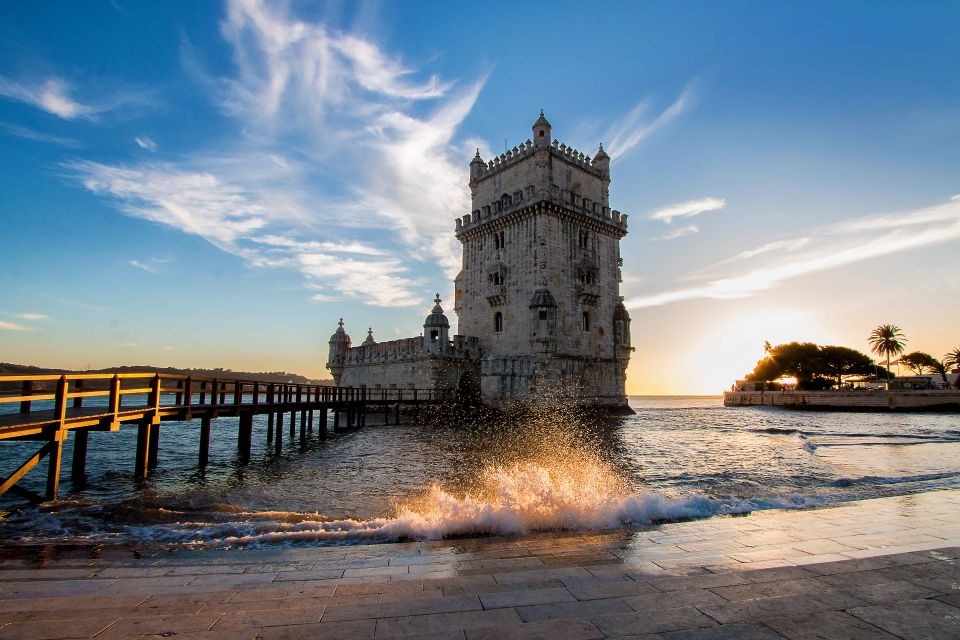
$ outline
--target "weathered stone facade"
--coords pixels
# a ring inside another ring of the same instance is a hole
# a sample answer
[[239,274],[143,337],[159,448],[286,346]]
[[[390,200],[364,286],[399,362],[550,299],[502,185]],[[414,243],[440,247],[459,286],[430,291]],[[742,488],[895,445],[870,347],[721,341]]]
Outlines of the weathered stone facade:
[[551,125],[542,114],[533,126],[533,138],[486,163],[477,154],[470,164],[471,213],[456,220],[456,236],[463,246],[462,269],[455,281],[455,307],[460,333],[450,342],[439,302],[425,323],[424,337],[352,348],[335,333],[331,340],[330,368],[339,385],[384,386],[421,385],[432,388],[456,388],[471,384],[478,372],[483,401],[499,407],[528,397],[558,394],[592,405],[626,406],[625,372],[630,356],[630,319],[619,295],[622,263],[618,242],[627,232],[627,216],[609,207],[610,159],[601,146],[593,159],[551,138]]

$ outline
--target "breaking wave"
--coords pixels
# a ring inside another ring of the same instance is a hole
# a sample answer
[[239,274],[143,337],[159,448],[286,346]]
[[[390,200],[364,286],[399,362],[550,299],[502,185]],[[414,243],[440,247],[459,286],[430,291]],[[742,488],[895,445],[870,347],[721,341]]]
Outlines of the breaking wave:
[[[550,465],[527,463],[485,469],[474,490],[458,493],[435,484],[420,496],[397,505],[392,516],[372,519],[326,519],[318,514],[282,511],[247,511],[231,505],[217,504],[193,511],[154,507],[148,517],[142,512],[137,519],[141,524],[107,524],[112,519],[51,511],[33,515],[20,536],[11,536],[14,544],[48,544],[69,538],[72,543],[134,542],[174,546],[218,548],[300,544],[349,544],[499,535],[519,535],[540,531],[611,529],[729,514],[741,514],[759,509],[808,507],[814,504],[808,499],[716,499],[699,495],[674,497],[652,492],[630,493],[620,478],[601,462],[581,459]],[[15,521],[8,521],[8,534],[18,529]]]

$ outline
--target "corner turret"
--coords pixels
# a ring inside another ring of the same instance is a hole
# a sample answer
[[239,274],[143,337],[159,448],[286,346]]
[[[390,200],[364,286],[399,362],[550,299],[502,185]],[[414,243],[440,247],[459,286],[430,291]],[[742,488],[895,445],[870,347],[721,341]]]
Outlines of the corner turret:
[[477,180],[483,170],[485,163],[481,157],[479,152],[479,148],[477,148],[476,153],[470,164],[470,179],[471,183]]
[[449,330],[450,324],[442,309],[439,293],[437,293],[435,299],[435,304],[430,314],[426,318],[424,324],[424,343],[426,351],[434,355],[443,355],[446,351],[446,346],[449,341]]
[[534,293],[528,306],[530,310],[530,340],[532,349],[536,353],[553,353],[556,349],[556,326],[557,304],[555,298],[547,287],[545,281],[541,281],[540,286]]
[[330,370],[336,384],[338,385],[344,370],[344,362],[347,350],[352,346],[351,337],[345,332],[343,319],[340,318],[337,329],[334,334],[330,337],[328,359],[326,367]]
[[610,157],[603,148],[603,144],[600,142],[599,149],[591,163],[594,168],[602,172],[604,175],[609,176]]
[[362,344],[362,346],[367,346],[376,345],[377,343],[373,336],[372,331],[372,326],[368,330],[368,334],[366,338]]
[[545,118],[543,110],[541,108],[539,118],[532,126],[534,146],[538,148],[544,147],[545,148],[549,147],[551,143],[551,126],[548,120]]

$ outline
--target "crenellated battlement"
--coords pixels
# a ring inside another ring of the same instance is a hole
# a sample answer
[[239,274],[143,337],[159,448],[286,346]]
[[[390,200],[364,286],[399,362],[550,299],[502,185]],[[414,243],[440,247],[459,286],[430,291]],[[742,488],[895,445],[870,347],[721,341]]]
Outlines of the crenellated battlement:
[[[425,340],[423,336],[413,337],[381,342],[375,342],[350,348],[346,350],[343,362],[345,366],[350,366],[399,362],[413,362],[422,360],[426,356],[437,356],[425,349]],[[448,341],[442,357],[453,359],[475,357],[479,354],[479,343],[477,338],[456,335],[452,341]]]
[[528,185],[525,189],[516,191],[512,194],[506,194],[499,199],[456,220],[455,227],[457,235],[481,226],[485,223],[522,210],[538,202],[548,202],[587,216],[599,222],[611,225],[626,233],[628,214],[624,214],[574,192],[551,185],[547,192],[537,197],[534,185]]
[[[518,163],[522,160],[535,157],[538,150],[528,138],[526,141],[487,161],[480,160],[476,177],[477,182],[485,180],[494,176],[501,171]],[[543,149],[550,154],[594,174],[598,177],[606,176],[605,170],[594,165],[590,156],[554,139],[550,145]]]

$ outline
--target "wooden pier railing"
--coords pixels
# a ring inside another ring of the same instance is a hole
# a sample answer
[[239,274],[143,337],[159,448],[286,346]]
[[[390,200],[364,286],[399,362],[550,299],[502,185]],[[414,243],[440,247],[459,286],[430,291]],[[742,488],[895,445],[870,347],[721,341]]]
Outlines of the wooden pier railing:
[[[212,418],[238,417],[238,454],[242,462],[250,459],[254,415],[267,415],[267,441],[273,443],[277,452],[281,451],[284,414],[289,413],[290,438],[295,437],[298,412],[302,438],[314,425],[314,411],[319,412],[319,429],[326,431],[330,412],[336,429],[365,425],[368,412],[383,411],[384,421],[400,420],[401,406],[418,407],[451,398],[451,393],[441,390],[348,388],[318,385],[201,378],[157,373],[131,373],[123,374],[85,374],[0,376],[0,441],[21,440],[41,441],[45,444],[0,483],[0,496],[8,491],[34,501],[57,499],[63,446],[69,432],[75,434],[71,475],[76,483],[85,479],[89,432],[96,431],[118,431],[123,424],[138,426],[134,476],[144,479],[156,465],[161,422],[200,419],[199,466],[207,465]],[[18,481],[46,457],[48,461],[46,487],[43,497],[16,485]]]

